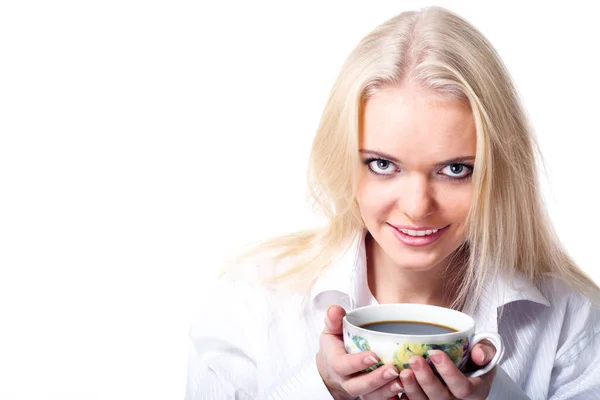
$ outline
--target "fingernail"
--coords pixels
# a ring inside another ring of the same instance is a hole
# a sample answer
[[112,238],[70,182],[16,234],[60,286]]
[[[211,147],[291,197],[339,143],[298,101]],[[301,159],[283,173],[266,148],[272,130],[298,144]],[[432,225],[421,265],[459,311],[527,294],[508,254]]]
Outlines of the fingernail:
[[364,364],[369,365],[373,365],[378,363],[378,361],[374,356],[370,355],[371,356],[367,356],[363,361]]
[[397,377],[398,377],[399,374],[393,368],[389,368],[384,372],[383,377],[386,379],[391,379]]
[[481,364],[484,364],[486,361],[486,357],[487,359],[486,355],[485,350],[484,352],[482,348]]
[[419,371],[421,368],[421,366],[417,359],[413,358],[412,357],[409,361],[410,368],[414,371]]
[[401,385],[397,382],[395,382],[390,388],[390,389],[393,393],[397,393],[401,391],[402,391],[402,389]]
[[325,313],[325,317],[327,321],[331,321],[330,316],[329,318],[329,313],[330,313],[333,306],[334,305],[332,305],[328,307]]
[[400,375],[401,378],[403,383],[412,384],[413,382],[413,380],[411,374],[407,371],[403,371]]
[[432,360],[434,364],[440,364],[442,361],[442,356],[436,351],[431,350],[427,352],[430,360],[431,359]]

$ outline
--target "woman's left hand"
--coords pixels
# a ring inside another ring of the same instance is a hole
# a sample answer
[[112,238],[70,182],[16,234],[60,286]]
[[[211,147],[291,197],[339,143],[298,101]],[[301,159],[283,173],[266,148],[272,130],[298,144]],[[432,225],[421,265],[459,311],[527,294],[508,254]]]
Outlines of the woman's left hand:
[[[448,400],[453,399],[476,400],[485,400],[489,394],[496,372],[496,368],[479,377],[467,378],[455,365],[443,351],[435,350],[430,353],[429,357],[434,364],[439,374],[447,386],[435,375],[423,357],[415,356],[409,360],[410,368],[402,371],[400,377],[405,394],[402,398],[407,398],[411,400]],[[471,359],[477,366],[482,367],[488,364],[494,356],[496,350],[491,343],[485,341],[475,345],[471,353]]]

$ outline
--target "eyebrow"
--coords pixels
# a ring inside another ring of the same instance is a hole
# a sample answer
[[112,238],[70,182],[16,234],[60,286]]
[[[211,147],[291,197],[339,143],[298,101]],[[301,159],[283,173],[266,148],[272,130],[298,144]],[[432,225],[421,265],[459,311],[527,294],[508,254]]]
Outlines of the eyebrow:
[[[391,155],[381,152],[363,149],[358,150],[361,154],[365,154],[390,161],[401,166],[402,162],[400,160]],[[442,161],[436,164],[438,166],[468,162],[473,162],[476,158],[473,156],[462,156]]]

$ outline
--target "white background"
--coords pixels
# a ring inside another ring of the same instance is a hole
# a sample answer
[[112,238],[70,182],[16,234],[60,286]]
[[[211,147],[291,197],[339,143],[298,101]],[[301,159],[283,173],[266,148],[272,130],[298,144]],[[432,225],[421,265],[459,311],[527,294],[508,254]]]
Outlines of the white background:
[[[0,4],[0,399],[182,399],[184,394],[187,331],[194,298],[212,278],[220,261],[243,243],[309,225],[315,221],[304,204],[306,159],[325,99],[344,58],[359,39],[384,20],[401,11],[430,4],[418,1],[294,2],[64,1],[14,1]],[[473,22],[495,44],[517,83],[538,134],[547,165],[544,188],[552,218],[568,250],[583,269],[600,282],[596,230],[600,223],[597,206],[600,82],[598,78],[600,25],[586,1],[534,6],[527,2],[445,2],[441,2]]]

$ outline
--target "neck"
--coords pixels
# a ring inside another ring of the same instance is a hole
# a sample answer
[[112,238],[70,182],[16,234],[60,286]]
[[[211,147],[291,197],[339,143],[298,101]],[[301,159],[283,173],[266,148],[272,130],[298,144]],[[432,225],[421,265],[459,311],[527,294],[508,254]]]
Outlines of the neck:
[[449,308],[455,297],[458,288],[450,283],[457,282],[447,267],[449,259],[425,271],[413,271],[402,269],[388,257],[375,240],[368,236],[366,243],[368,284],[372,294],[380,304],[391,303],[414,303],[435,305]]

